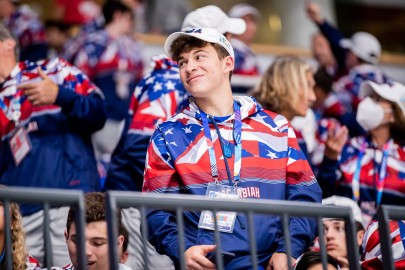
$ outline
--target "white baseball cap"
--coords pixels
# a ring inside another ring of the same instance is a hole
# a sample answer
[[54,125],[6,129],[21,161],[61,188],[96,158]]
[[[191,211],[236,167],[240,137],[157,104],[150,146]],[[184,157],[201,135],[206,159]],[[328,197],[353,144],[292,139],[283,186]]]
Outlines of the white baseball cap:
[[361,223],[364,227],[362,215],[360,208],[355,201],[351,199],[346,197],[338,196],[334,195],[334,196],[329,197],[322,200],[322,204],[325,205],[345,206],[350,207],[352,210],[353,216],[355,221]]
[[377,93],[381,97],[392,102],[396,103],[400,108],[405,116],[405,87],[403,84],[396,82],[389,84],[378,84],[371,81],[364,81],[361,86],[359,93],[359,97],[362,99],[370,95],[374,92]]
[[379,60],[381,53],[381,46],[377,38],[370,34],[366,32],[357,32],[349,39],[342,39],[340,42],[341,47],[348,49],[352,51],[354,55],[367,62],[373,64],[377,64]]
[[253,15],[258,21],[261,17],[261,15],[260,13],[256,8],[249,4],[244,3],[240,3],[233,6],[228,13],[229,17],[236,18],[241,18],[246,15]]
[[166,54],[169,58],[172,58],[171,46],[174,41],[179,37],[184,35],[187,36],[191,36],[211,43],[215,43],[221,46],[226,49],[226,50],[233,59],[235,60],[234,51],[231,45],[224,35],[220,33],[215,29],[211,28],[196,28],[188,30],[181,32],[176,32],[171,34],[166,40],[164,46],[164,50]]
[[197,9],[189,13],[185,18],[183,22],[181,30],[183,31],[195,28],[213,28],[222,34],[229,33],[238,35],[243,34],[246,30],[246,24],[244,20],[239,18],[230,18],[218,7],[214,5],[209,5]]

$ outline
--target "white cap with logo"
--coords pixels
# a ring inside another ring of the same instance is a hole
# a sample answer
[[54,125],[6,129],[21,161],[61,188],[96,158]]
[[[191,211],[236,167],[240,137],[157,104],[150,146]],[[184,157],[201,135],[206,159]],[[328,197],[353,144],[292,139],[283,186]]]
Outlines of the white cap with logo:
[[354,55],[367,62],[373,64],[377,64],[381,53],[381,46],[377,38],[370,34],[366,32],[357,32],[349,39],[342,39],[340,42],[340,46],[344,48],[352,51]]
[[403,84],[396,82],[389,84],[378,84],[371,81],[364,81],[361,86],[359,93],[359,97],[363,99],[364,98],[371,95],[373,92],[377,93],[381,97],[395,103],[399,106],[405,116],[405,87]]
[[197,9],[189,13],[185,18],[183,22],[181,30],[184,31],[189,30],[195,28],[213,28],[222,34],[229,33],[238,35],[243,34],[246,30],[246,24],[244,20],[239,18],[231,18],[226,15],[220,8],[214,5],[209,5]]
[[166,40],[164,46],[164,50],[166,54],[169,58],[172,58],[172,54],[171,47],[173,43],[178,37],[183,36],[191,36],[196,38],[202,40],[212,43],[218,44],[224,48],[229,54],[235,60],[234,51],[231,45],[224,35],[220,33],[215,29],[211,28],[195,28],[185,31],[172,33]]

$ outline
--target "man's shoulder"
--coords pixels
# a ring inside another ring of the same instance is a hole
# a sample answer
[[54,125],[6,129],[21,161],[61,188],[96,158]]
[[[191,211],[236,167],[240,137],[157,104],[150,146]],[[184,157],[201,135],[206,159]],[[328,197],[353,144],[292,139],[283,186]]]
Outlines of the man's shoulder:
[[252,118],[256,119],[256,120],[261,122],[266,125],[269,125],[272,129],[273,130],[277,130],[280,132],[284,132],[288,130],[289,126],[289,122],[286,118],[286,117],[282,115],[272,111],[263,109],[263,110],[258,111]]
[[183,127],[188,124],[192,122],[196,122],[197,121],[195,118],[191,117],[186,114],[182,112],[179,112],[179,113],[173,116],[169,119],[165,121],[158,125],[159,129],[164,129],[176,127],[176,128]]

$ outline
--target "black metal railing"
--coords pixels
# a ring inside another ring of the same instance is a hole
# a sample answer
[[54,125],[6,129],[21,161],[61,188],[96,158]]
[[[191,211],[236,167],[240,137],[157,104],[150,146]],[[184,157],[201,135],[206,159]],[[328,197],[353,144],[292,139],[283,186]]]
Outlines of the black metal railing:
[[[107,218],[109,222],[110,269],[117,270],[118,266],[117,248],[115,239],[117,239],[117,231],[113,229],[117,226],[116,216],[113,214],[118,207],[123,208],[134,207],[140,210],[142,223],[141,227],[142,241],[144,246],[143,250],[146,250],[146,238],[148,234],[148,230],[146,220],[146,213],[147,209],[162,209],[175,211],[177,220],[180,261],[182,269],[186,269],[184,257],[185,248],[184,241],[184,230],[183,211],[188,210],[194,210],[198,211],[207,210],[213,211],[215,216],[217,211],[235,211],[239,213],[244,213],[248,217],[249,241],[250,251],[252,259],[252,268],[257,269],[256,235],[254,233],[253,214],[264,214],[279,215],[281,218],[287,254],[291,257],[291,244],[289,228],[289,217],[313,217],[317,219],[320,244],[324,269],[327,269],[327,262],[323,228],[322,221],[324,217],[341,219],[345,221],[346,237],[348,252],[348,258],[350,265],[350,269],[360,269],[358,249],[356,238],[356,227],[352,212],[349,207],[325,206],[318,204],[301,202],[258,200],[249,199],[239,200],[237,204],[233,201],[220,199],[212,199],[207,197],[191,195],[153,194],[144,194],[135,192],[109,191],[106,196]],[[217,269],[224,269],[222,258],[220,255],[220,233],[216,230],[214,231],[217,256]],[[145,255],[145,269],[149,269],[149,263]],[[291,269],[291,262],[289,258],[289,264]]]
[[75,221],[77,229],[77,245],[78,250],[77,254],[78,263],[82,269],[87,269],[87,261],[85,249],[85,243],[84,230],[85,226],[84,213],[84,200],[82,191],[74,190],[47,189],[33,188],[24,188],[8,187],[0,189],[0,200],[4,203],[5,223],[5,234],[6,262],[7,270],[12,270],[12,252],[11,223],[10,206],[10,202],[21,203],[39,204],[43,206],[44,214],[44,223],[45,265],[49,270],[53,265],[52,258],[52,249],[49,225],[49,211],[52,206],[70,206],[77,207],[77,217]]
[[[249,239],[249,245],[252,261],[252,268],[257,270],[257,252],[253,218],[255,214],[280,215],[286,246],[286,252],[291,258],[291,244],[289,226],[289,218],[294,217],[302,217],[315,218],[317,222],[320,247],[324,269],[326,269],[327,261],[322,219],[326,217],[342,219],[345,223],[347,251],[350,269],[360,269],[359,258],[356,236],[356,225],[351,209],[347,207],[329,206],[311,203],[284,201],[277,201],[250,199],[239,200],[237,204],[230,200],[208,198],[203,196],[163,194],[145,194],[137,192],[109,191],[106,195],[106,205],[109,243],[110,270],[118,269],[118,251],[115,239],[118,238],[116,209],[133,207],[139,209],[141,214],[141,230],[143,249],[146,251],[148,230],[146,215],[148,209],[165,209],[175,212],[178,229],[179,251],[181,259],[181,268],[186,270],[184,258],[185,247],[184,240],[185,239],[183,213],[185,211],[194,210],[198,211],[209,210],[215,213],[219,211],[234,211],[247,215]],[[83,192],[75,190],[20,188],[9,187],[0,189],[0,200],[4,203],[5,223],[5,241],[7,270],[12,270],[12,241],[10,228],[11,224],[10,202],[42,204],[44,211],[45,265],[49,269],[52,265],[52,252],[49,225],[49,209],[56,206],[70,206],[77,207],[77,217],[75,221],[77,229],[77,258],[80,268],[85,269],[87,263],[84,233],[85,229]],[[389,224],[390,220],[398,220],[405,219],[405,207],[383,205],[378,208],[377,215],[379,226],[380,240],[383,263],[383,269],[395,270]],[[214,234],[217,247],[217,269],[224,269],[223,262],[220,252],[221,248],[220,233],[215,229]],[[143,254],[145,269],[149,269],[148,255]]]

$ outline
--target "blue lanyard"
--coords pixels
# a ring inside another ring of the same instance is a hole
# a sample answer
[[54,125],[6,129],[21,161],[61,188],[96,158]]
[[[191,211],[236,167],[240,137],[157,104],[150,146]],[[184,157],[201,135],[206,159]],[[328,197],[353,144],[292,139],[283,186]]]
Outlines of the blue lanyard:
[[389,142],[384,145],[383,155],[381,163],[381,165],[379,173],[379,177],[377,185],[377,193],[376,200],[377,206],[380,205],[382,197],[384,186],[386,176],[387,172],[387,164],[389,152],[392,144],[392,138]]
[[352,183],[353,200],[357,202],[359,201],[360,195],[360,176],[361,166],[362,159],[364,155],[366,146],[366,141],[363,141],[361,145],[360,150],[358,156],[357,164],[355,172],[353,176]]
[[[8,107],[2,98],[1,100],[0,98],[0,107],[1,109],[9,120],[14,122],[17,125],[21,116],[21,105],[25,98],[22,98],[22,90],[18,91],[17,91],[14,97],[10,99],[10,102]],[[16,76],[16,87],[20,84],[22,75],[21,70]]]
[[[242,142],[241,137],[242,126],[241,119],[240,105],[234,100],[234,106],[235,118],[233,130],[233,136],[235,144],[234,175],[235,186],[240,179],[241,163]],[[215,182],[218,182],[218,169],[215,154],[215,152],[210,131],[208,117],[206,113],[202,111],[200,111],[204,132],[205,137],[209,153],[212,177]],[[221,134],[218,134],[218,139],[221,140]],[[232,184],[232,179],[228,179],[231,186]],[[226,157],[223,152],[223,158],[225,159]]]
[[[392,139],[384,145],[383,155],[382,157],[381,164],[378,177],[377,188],[376,202],[377,206],[381,203],[384,186],[386,176],[387,172],[387,163],[390,149],[393,142]],[[360,196],[360,175],[362,164],[361,164],[363,156],[364,156],[367,143],[364,141],[361,146],[358,156],[357,164],[356,169],[354,173],[352,183],[353,199],[358,203]]]

